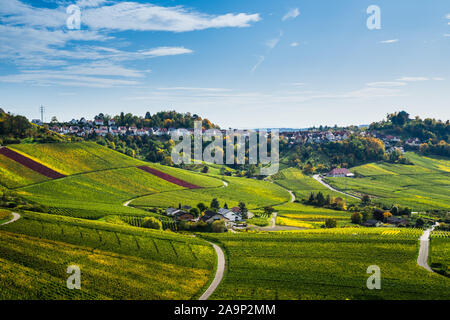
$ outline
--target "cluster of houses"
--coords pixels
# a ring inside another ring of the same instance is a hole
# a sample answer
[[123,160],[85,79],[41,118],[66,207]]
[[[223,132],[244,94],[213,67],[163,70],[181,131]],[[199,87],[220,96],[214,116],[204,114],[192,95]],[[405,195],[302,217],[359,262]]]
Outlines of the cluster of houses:
[[[351,135],[355,134],[355,132],[351,130],[335,130],[321,131],[317,129],[311,130],[300,130],[296,131],[280,132],[280,137],[288,141],[288,143],[292,145],[297,144],[305,144],[333,142],[348,140]],[[397,149],[404,153],[404,147],[417,148],[423,143],[417,138],[410,138],[404,141],[399,137],[391,135],[386,135],[375,132],[365,131],[361,131],[356,134],[362,137],[372,137],[380,139],[384,143],[386,152],[389,153]]]
[[149,127],[139,128],[135,126],[117,126],[115,120],[111,119],[106,121],[102,119],[88,120],[83,118],[79,120],[72,119],[69,123],[69,125],[57,126],[50,126],[49,129],[60,134],[64,135],[68,134],[80,136],[85,136],[94,133],[99,136],[104,136],[108,134],[117,135],[147,136],[152,135],[160,136],[169,135],[173,132],[181,129],[169,128],[153,128]]
[[285,139],[291,144],[321,143],[327,142],[331,142],[347,140],[353,133],[353,131],[348,131],[344,130],[338,131],[326,131],[310,130],[305,131],[298,131],[284,132],[280,132],[280,137]]
[[172,217],[174,220],[179,221],[195,222],[202,221],[206,223],[212,223],[215,221],[222,220],[230,226],[245,220],[242,217],[240,207],[234,207],[230,209],[225,208],[221,208],[216,211],[210,210],[206,210],[203,216],[196,217],[191,213],[189,212],[192,207],[188,206],[183,206],[178,209],[170,207],[165,212],[168,217]]

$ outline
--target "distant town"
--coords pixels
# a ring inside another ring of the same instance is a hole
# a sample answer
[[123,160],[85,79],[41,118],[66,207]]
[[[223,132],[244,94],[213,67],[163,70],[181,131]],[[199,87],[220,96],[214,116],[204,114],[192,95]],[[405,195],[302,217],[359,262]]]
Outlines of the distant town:
[[[387,154],[396,150],[403,153],[406,149],[411,150],[418,149],[423,142],[418,138],[410,138],[402,140],[401,138],[396,136],[383,134],[375,131],[370,131],[367,126],[361,126],[355,130],[343,128],[336,128],[324,127],[308,129],[276,129],[280,131],[280,137],[290,145],[307,144],[317,144],[342,141],[349,139],[353,135],[358,135],[361,137],[372,137],[380,139],[384,143]],[[88,120],[83,117],[80,120],[74,119],[66,123],[56,123],[53,121],[47,124],[50,130],[59,134],[66,135],[75,135],[80,137],[84,137],[90,135],[105,136],[109,134],[113,136],[169,136],[182,128],[149,127],[127,126],[117,126],[115,119],[110,119],[96,118],[92,120]],[[33,119],[31,122],[37,125],[45,125],[40,119]],[[211,129],[225,135],[227,130]],[[192,134],[194,130],[193,128],[184,129]],[[248,134],[248,130],[239,130],[244,135]],[[268,131],[275,130],[273,129],[265,129]]]

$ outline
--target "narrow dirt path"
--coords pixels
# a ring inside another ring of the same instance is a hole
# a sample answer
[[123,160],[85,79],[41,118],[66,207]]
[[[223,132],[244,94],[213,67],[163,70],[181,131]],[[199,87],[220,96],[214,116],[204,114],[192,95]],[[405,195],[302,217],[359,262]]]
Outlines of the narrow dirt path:
[[429,267],[428,263],[429,247],[429,242],[430,234],[438,224],[437,222],[435,225],[434,225],[430,228],[424,231],[424,232],[420,238],[419,237],[420,242],[420,246],[419,253],[417,261],[418,265],[424,268],[428,271],[433,272],[433,270]]
[[320,175],[313,175],[313,178],[324,186],[333,191],[346,195],[355,199],[361,200],[360,198],[336,189],[331,186],[325,182],[323,180]]
[[269,181],[274,184],[275,184],[289,193],[291,197],[290,203],[291,203],[295,202],[296,198],[296,197],[294,193],[294,192],[284,187],[279,184],[278,184],[273,181]]
[[20,219],[21,216],[17,213],[13,213],[15,212],[11,213],[13,214],[13,218],[10,220],[2,224],[0,224],[0,226],[9,224],[14,222]]
[[272,229],[276,227],[276,222],[277,214],[278,214],[277,212],[273,212],[272,217],[270,221],[270,228],[272,228]]
[[208,288],[202,295],[199,299],[200,300],[207,300],[213,293],[217,288],[221,281],[222,281],[225,269],[225,257],[223,252],[221,248],[215,244],[211,242],[209,242],[214,248],[216,252],[218,261],[217,264],[217,268],[216,273],[214,279]]

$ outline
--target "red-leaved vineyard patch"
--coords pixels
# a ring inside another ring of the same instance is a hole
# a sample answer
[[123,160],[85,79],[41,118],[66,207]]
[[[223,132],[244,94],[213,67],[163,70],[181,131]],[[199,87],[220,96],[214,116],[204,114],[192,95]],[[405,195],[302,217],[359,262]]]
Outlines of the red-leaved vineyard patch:
[[65,177],[66,176],[49,168],[33,160],[5,147],[0,149],[0,154],[5,156],[23,165],[24,166],[49,178],[54,179]]
[[145,166],[139,166],[138,168],[156,176],[167,181],[180,186],[191,189],[197,189],[202,188],[202,187],[192,184],[183,180],[179,179],[155,169]]

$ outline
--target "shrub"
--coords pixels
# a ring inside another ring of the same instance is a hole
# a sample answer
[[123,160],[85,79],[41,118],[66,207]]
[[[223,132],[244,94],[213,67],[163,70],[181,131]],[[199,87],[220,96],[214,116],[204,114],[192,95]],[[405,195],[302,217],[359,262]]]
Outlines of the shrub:
[[356,212],[352,214],[351,219],[352,223],[356,224],[360,224],[362,221],[362,214],[358,212]]
[[337,226],[337,222],[336,219],[330,218],[329,218],[325,220],[325,227],[328,228],[335,228]]
[[214,222],[213,222],[211,227],[212,231],[212,232],[217,233],[222,233],[226,231],[226,229],[225,222],[223,220],[219,220]]
[[145,228],[155,229],[158,230],[162,230],[162,225],[161,221],[156,218],[152,217],[146,217],[143,222],[142,226]]

